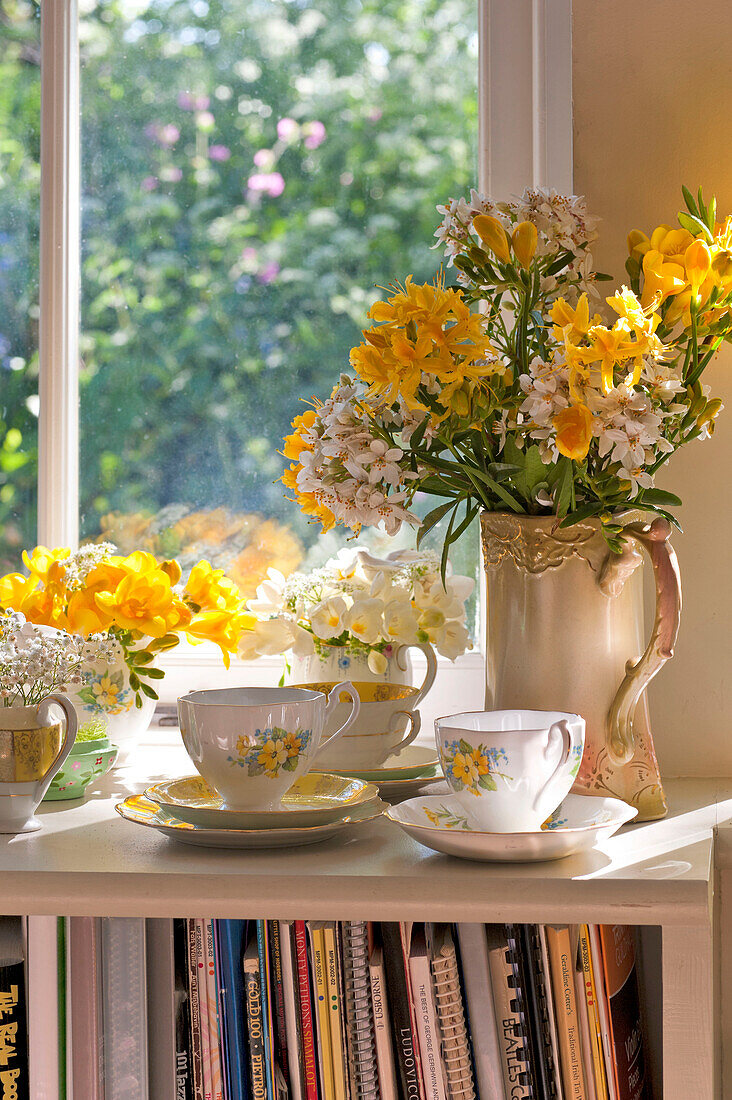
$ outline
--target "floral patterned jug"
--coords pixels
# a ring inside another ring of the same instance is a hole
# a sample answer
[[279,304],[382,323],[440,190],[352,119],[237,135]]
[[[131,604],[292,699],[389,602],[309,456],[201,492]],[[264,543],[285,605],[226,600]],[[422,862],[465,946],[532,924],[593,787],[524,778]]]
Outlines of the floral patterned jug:
[[[681,590],[675,554],[668,541],[671,527],[662,517],[650,523],[627,521],[623,553],[611,553],[600,532],[600,522],[593,519],[562,529],[554,517],[531,517],[501,513],[482,514],[482,537],[487,588],[486,709],[554,709],[579,713],[586,721],[586,748],[574,789],[594,794],[615,796],[639,808],[639,819],[661,818],[667,810],[650,729],[645,687],[673,653],[681,606]],[[646,551],[654,568],[657,596],[656,618],[650,640],[644,650],[641,553]]]

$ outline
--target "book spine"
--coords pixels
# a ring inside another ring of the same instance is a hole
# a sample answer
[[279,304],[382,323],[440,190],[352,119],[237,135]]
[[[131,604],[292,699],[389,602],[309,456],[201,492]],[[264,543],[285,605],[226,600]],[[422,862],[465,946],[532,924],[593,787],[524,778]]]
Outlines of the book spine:
[[418,1037],[424,1081],[426,1100],[446,1100],[445,1084],[441,1054],[441,1037],[433,995],[429,958],[427,954],[410,955],[409,963],[412,988],[416,1011]]
[[223,1093],[221,1047],[222,1046],[216,961],[213,920],[204,920],[204,973],[206,978],[208,1025],[211,1072],[211,1083],[213,1100],[223,1100]]
[[593,1069],[592,1053],[590,1037],[589,1017],[584,989],[584,981],[578,944],[575,956],[574,984],[575,990],[575,1000],[579,1025],[580,1043],[586,1093],[589,1100],[599,1100]]
[[57,917],[57,958],[58,978],[57,995],[58,1017],[58,1046],[59,1088],[60,1100],[67,1100],[68,1075],[67,1070],[67,1040],[66,977],[67,973],[66,958],[66,927],[67,917]]
[[[25,973],[23,958],[18,961],[0,967],[0,1096],[20,1100],[30,1100]],[[3,918],[7,920],[17,921],[20,929],[20,918]]]
[[201,1058],[204,1100],[214,1100],[213,1091],[210,1025],[208,1003],[208,985],[206,971],[206,951],[205,946],[206,940],[205,919],[196,918],[194,923],[195,931],[195,962],[198,980],[199,1021],[201,1044]]
[[319,1061],[321,1072],[321,1084],[324,1100],[342,1100],[341,1096],[336,1098],[334,1079],[333,1056],[330,1031],[330,1017],[328,1005],[328,990],[326,972],[326,959],[323,928],[310,926],[312,950],[313,983],[315,996]]
[[582,1061],[580,1028],[576,1002],[574,980],[574,955],[568,926],[548,926],[546,932],[558,1029],[563,1086],[566,1100],[588,1100]]
[[176,1100],[194,1100],[190,1013],[190,1007],[187,978],[187,932],[185,918],[173,918],[174,993],[175,1086]]
[[626,925],[601,925],[599,928],[613,1052],[613,1062],[618,1100],[645,1100],[647,1091],[641,1015],[635,959],[634,929]]
[[382,946],[378,945],[372,950],[369,962],[369,972],[374,1021],[374,1036],[380,1095],[383,1100],[396,1100],[397,1094],[396,1072],[391,1039],[392,1030],[388,1003]]
[[446,1092],[449,1100],[475,1100],[475,1092],[468,1039],[457,965],[456,953],[453,946],[448,944],[443,953],[432,959],[433,993],[442,1036],[442,1056],[446,1074]]
[[400,926],[393,922],[382,922],[382,937],[388,998],[390,1010],[395,1059],[403,1097],[407,1100],[418,1100],[421,1096],[420,1082],[412,1023]]
[[526,1043],[526,1038],[513,996],[513,970],[507,954],[507,940],[502,930],[495,929],[489,950],[489,962],[492,995],[497,1026],[505,1093],[512,1100],[531,1100]]
[[259,959],[261,1008],[263,1037],[265,1061],[265,1077],[268,1100],[276,1100],[274,1073],[274,1055],[272,1017],[270,989],[270,976],[267,921],[263,920],[257,920],[257,946]]
[[339,962],[334,925],[329,923],[323,930],[325,961],[325,977],[327,992],[326,1003],[328,1007],[335,1093],[338,1098],[347,1096],[347,1073],[343,1040],[343,1011],[340,987]]
[[313,1016],[307,944],[307,933],[304,921],[295,921],[295,958],[297,971],[300,1017],[303,1047],[303,1069],[307,1100],[319,1100],[317,1084],[317,1067],[313,1021]]
[[288,1071],[292,1100],[304,1100],[305,1088],[303,1066],[304,1060],[299,1005],[299,993],[294,938],[294,924],[290,921],[279,921],[279,928],[285,1024],[287,1040]]
[[590,949],[593,971],[596,977],[596,994],[601,1033],[601,1038],[609,1100],[618,1100],[617,1088],[615,1078],[613,1053],[609,1017],[609,1008],[604,975],[599,925],[588,925],[590,944]]
[[244,972],[245,978],[245,990],[249,1045],[250,1081],[253,1100],[265,1100],[267,1093],[265,1067],[265,1048],[262,1021],[262,1010],[260,976],[260,970],[257,957],[253,955],[251,959],[247,959]]
[[344,922],[341,926],[342,958],[343,962],[343,1002],[351,1093],[355,1100],[359,1100],[363,1097],[375,1097],[378,1091],[378,1072],[374,1039],[374,1019],[369,971],[368,926],[365,921]]
[[275,1047],[281,1072],[289,1090],[290,1084],[290,1078],[285,1015],[285,1003],[283,982],[281,935],[281,926],[278,920],[269,921],[271,967],[273,1003],[272,1017],[276,1041]]
[[192,1065],[195,1100],[204,1100],[203,1053],[201,1031],[201,1010],[199,973],[196,943],[196,919],[187,919],[188,956],[188,987],[190,1014]]
[[581,925],[579,936],[579,947],[584,996],[587,1009],[591,1061],[587,1064],[592,1066],[598,1100],[609,1100],[602,1042],[601,1030],[595,980],[590,951],[589,929],[587,925]]
[[58,981],[57,936],[57,918],[52,916],[29,916],[27,920],[27,969],[29,1016],[29,1084],[31,1095],[38,1100],[59,1100],[58,1013],[57,987]]

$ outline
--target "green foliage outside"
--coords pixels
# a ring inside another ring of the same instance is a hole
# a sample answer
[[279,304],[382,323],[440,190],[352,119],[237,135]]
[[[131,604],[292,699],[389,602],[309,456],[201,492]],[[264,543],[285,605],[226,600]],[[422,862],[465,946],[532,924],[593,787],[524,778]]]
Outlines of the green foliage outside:
[[[81,411],[82,533],[96,535],[101,515],[156,510],[170,503],[258,512],[286,521],[310,544],[316,535],[274,482],[284,466],[277,450],[302,397],[329,394],[380,287],[410,271],[421,281],[437,270],[441,256],[429,248],[437,221],[435,205],[475,184],[477,117],[476,6],[474,0],[106,0],[85,6],[82,25],[83,171],[83,266]],[[37,39],[37,6],[4,0],[0,36],[0,353],[3,396],[0,406],[0,516],[5,558],[12,554],[9,530],[15,521],[25,542],[33,541],[34,419],[24,400],[37,392],[34,319],[37,300],[38,69],[18,38]]]

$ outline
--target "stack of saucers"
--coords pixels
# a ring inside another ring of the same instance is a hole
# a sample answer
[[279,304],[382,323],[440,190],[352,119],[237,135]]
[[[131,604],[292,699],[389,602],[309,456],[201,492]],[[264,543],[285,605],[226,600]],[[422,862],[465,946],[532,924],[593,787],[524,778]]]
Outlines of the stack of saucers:
[[207,847],[247,849],[293,847],[330,839],[381,815],[386,808],[375,785],[361,780],[312,771],[296,780],[276,808],[264,810],[229,809],[217,791],[200,774],[158,783],[148,788],[143,795],[127,798],[115,808],[123,818],[151,828],[167,836],[185,843]]
[[391,755],[381,763],[367,767],[354,767],[332,768],[335,774],[357,778],[377,785],[381,797],[392,803],[401,801],[429,789],[444,779],[437,754],[433,748],[420,745],[410,745],[399,753]]

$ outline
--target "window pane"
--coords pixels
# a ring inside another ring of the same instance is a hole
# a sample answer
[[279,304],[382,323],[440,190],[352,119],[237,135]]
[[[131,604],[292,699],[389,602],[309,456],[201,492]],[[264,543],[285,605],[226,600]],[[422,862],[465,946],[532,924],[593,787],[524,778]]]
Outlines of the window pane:
[[40,4],[10,1],[3,4],[0,31],[0,379],[0,570],[17,570],[21,548],[36,541],[38,374],[38,241],[40,165]]
[[344,542],[342,533],[323,538],[282,495],[280,445],[302,398],[327,395],[343,369],[378,289],[409,273],[426,280],[437,270],[441,256],[429,248],[438,219],[434,205],[470,187],[476,177],[477,45],[476,0],[105,0],[87,3],[82,23],[83,245],[83,358],[81,399],[82,533],[92,538],[103,532],[124,549],[140,544],[193,561],[201,553],[220,561],[251,591],[270,564],[287,571],[320,560]]

